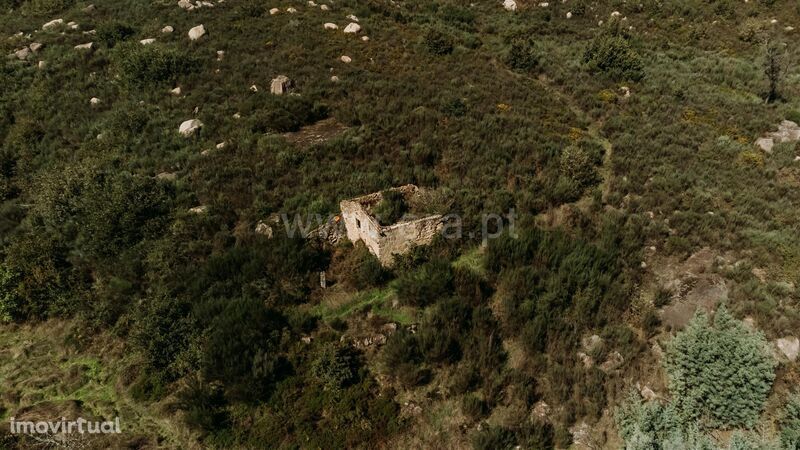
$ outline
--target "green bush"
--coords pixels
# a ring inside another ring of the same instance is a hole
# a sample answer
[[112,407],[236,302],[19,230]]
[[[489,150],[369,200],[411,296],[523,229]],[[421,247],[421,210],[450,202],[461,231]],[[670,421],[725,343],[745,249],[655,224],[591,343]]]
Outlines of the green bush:
[[515,435],[512,430],[496,426],[486,425],[472,437],[472,445],[475,450],[506,450],[514,448],[517,443]]
[[325,390],[332,391],[338,391],[346,387],[356,379],[356,373],[358,365],[356,356],[350,347],[343,347],[333,344],[324,346],[312,363],[310,370],[310,376],[316,380]]
[[175,82],[181,77],[198,70],[200,66],[200,60],[182,51],[164,48],[158,45],[142,45],[138,43],[127,43],[117,47],[112,55],[112,61],[124,82],[133,87],[141,87],[149,85],[161,85]]
[[584,189],[593,185],[599,181],[599,177],[593,161],[589,153],[577,146],[569,146],[562,151],[559,163],[561,173],[575,183],[580,189]]
[[204,382],[199,376],[188,377],[185,385],[177,393],[177,406],[185,412],[184,420],[191,428],[206,431],[212,431],[228,426],[228,415],[225,409],[226,403],[221,386]]
[[469,419],[474,421],[482,418],[489,412],[488,407],[485,401],[473,394],[467,394],[462,399],[462,411]]
[[445,260],[434,260],[424,265],[413,271],[404,272],[397,280],[396,289],[398,297],[404,304],[415,306],[426,306],[443,297],[449,295],[452,290],[452,286],[454,274],[449,262]]
[[137,32],[134,28],[125,23],[113,21],[111,22],[105,22],[99,25],[96,30],[96,34],[97,40],[108,48],[112,48],[133,36]]
[[629,41],[622,34],[603,31],[592,42],[584,55],[584,62],[591,72],[603,73],[614,79],[639,81],[644,75],[644,65],[642,59],[632,47]]
[[800,396],[794,394],[789,400],[786,406],[782,417],[780,421],[781,430],[780,437],[782,448],[786,449],[795,450],[800,449]]
[[669,378],[669,385],[678,412],[685,421],[694,421],[715,427],[753,426],[758,419],[774,380],[776,362],[772,356],[765,338],[761,333],[752,331],[739,321],[733,318],[723,305],[717,310],[712,323],[704,313],[698,313],[684,330],[671,341],[666,352],[665,364]]
[[426,47],[429,52],[435,55],[446,55],[452,53],[454,46],[452,38],[443,32],[436,29],[431,29],[424,35],[424,42]]
[[534,42],[532,39],[517,39],[512,42],[508,55],[506,57],[506,64],[514,70],[522,72],[531,72],[538,68],[539,64],[539,55]]
[[355,244],[353,249],[347,253],[340,266],[337,267],[337,271],[340,281],[349,288],[357,290],[362,290],[380,285],[388,279],[390,274],[381,264],[378,260],[366,247],[361,240]]
[[401,192],[392,190],[387,190],[382,193],[382,199],[374,209],[373,214],[382,226],[390,225],[398,222],[409,209]]
[[76,0],[26,0],[22,5],[22,9],[25,14],[36,15],[44,15],[58,13],[74,5]]

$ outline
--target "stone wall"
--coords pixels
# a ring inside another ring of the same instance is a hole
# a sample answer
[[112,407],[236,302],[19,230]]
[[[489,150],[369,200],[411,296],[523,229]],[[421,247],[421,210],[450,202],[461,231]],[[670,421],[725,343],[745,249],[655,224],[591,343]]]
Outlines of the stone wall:
[[[354,199],[341,201],[340,206],[348,238],[353,243],[362,240],[368,248],[385,267],[393,263],[393,255],[406,253],[415,246],[430,244],[435,236],[441,229],[443,224],[441,215],[433,215],[413,220],[402,222],[387,226],[381,226],[375,217],[369,213],[368,208],[377,204],[382,199],[379,192]],[[416,186],[408,185],[395,189],[400,190],[405,194],[412,195],[417,191]]]

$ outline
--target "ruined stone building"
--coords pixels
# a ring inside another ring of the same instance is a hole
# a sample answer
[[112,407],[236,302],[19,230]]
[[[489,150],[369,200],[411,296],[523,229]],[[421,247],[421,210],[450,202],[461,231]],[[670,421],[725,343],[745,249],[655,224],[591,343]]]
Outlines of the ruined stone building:
[[[429,244],[441,229],[443,225],[443,217],[438,214],[421,217],[405,216],[396,223],[382,226],[372,213],[372,208],[378,205],[383,199],[382,193],[377,192],[360,197],[341,201],[340,206],[348,239],[354,243],[362,239],[368,248],[384,266],[392,265],[394,254],[403,254],[416,246]],[[411,184],[389,189],[402,193],[406,201],[412,204],[422,191],[416,186]]]

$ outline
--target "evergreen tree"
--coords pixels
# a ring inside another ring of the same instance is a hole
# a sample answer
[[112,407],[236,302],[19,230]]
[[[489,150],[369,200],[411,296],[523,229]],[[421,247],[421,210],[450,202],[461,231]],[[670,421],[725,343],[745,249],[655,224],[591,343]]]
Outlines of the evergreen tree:
[[714,316],[713,325],[705,314],[699,312],[686,328],[673,339],[668,348],[666,360],[670,388],[679,414],[684,422],[698,422],[706,426],[726,428],[741,426],[752,427],[758,418],[775,377],[774,371],[776,363],[769,351],[767,341],[761,333],[753,332],[731,316],[722,305]]

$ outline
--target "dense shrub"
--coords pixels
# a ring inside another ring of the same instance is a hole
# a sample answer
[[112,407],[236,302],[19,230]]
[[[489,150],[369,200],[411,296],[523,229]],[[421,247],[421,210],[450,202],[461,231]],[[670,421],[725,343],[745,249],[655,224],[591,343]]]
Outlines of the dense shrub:
[[722,305],[717,311],[712,323],[704,313],[699,313],[686,328],[671,341],[666,354],[665,364],[668,372],[670,390],[674,398],[677,411],[684,420],[697,421],[715,427],[753,426],[758,419],[771,388],[774,377],[775,363],[763,334],[749,330],[743,323],[733,318]]
[[382,200],[374,207],[373,214],[381,225],[390,225],[399,221],[404,215],[408,211],[408,207],[405,201],[404,196],[401,192],[393,190],[389,190],[382,192]]
[[111,21],[113,22],[105,22],[99,25],[96,30],[97,40],[109,48],[114,48],[117,44],[127,40],[135,34],[136,30],[128,24],[121,22]]
[[517,444],[517,440],[513,431],[502,427],[486,425],[472,437],[472,445],[475,450],[506,450],[514,448]]
[[405,272],[398,277],[396,287],[398,298],[405,304],[416,306],[425,306],[449,294],[452,290],[453,274],[453,270],[448,261],[438,259],[425,264],[414,271]]
[[203,381],[201,377],[193,376],[188,378],[184,386],[177,392],[177,406],[185,412],[184,420],[191,428],[203,431],[210,431],[220,429],[228,426],[228,416],[225,409],[226,403],[221,386],[217,384],[210,384]]
[[424,37],[425,46],[429,52],[435,55],[446,55],[452,53],[453,49],[453,42],[452,38],[440,30],[434,29],[429,29]]
[[314,378],[325,390],[335,391],[341,390],[356,379],[357,362],[356,356],[350,347],[342,347],[332,344],[324,346],[312,363],[310,370],[310,376]]
[[517,39],[512,42],[508,55],[506,57],[506,64],[512,69],[523,72],[531,72],[538,68],[539,64],[539,55],[534,42],[532,39]]
[[362,241],[359,241],[336,268],[340,281],[349,288],[359,290],[380,285],[387,280],[390,274],[381,264],[377,258],[368,250]]
[[183,76],[199,69],[201,60],[182,51],[162,47],[158,45],[142,45],[138,43],[127,43],[116,48],[112,56],[112,60],[121,77],[128,85],[136,87],[173,83]]
[[590,71],[603,73],[614,79],[627,79],[636,81],[641,79],[644,75],[644,65],[642,59],[632,47],[628,39],[620,33],[603,31],[594,39],[584,54],[584,62]]
[[35,15],[42,15],[53,14],[64,10],[75,4],[75,0],[26,0],[22,5],[23,12],[26,14]]
[[462,399],[462,411],[469,419],[474,421],[483,418],[488,412],[488,406],[484,400],[473,394],[467,394]]
[[780,438],[781,444],[784,449],[791,449],[795,450],[800,448],[800,397],[795,394],[789,399],[780,422],[781,427]]
[[560,159],[560,169],[562,174],[574,182],[580,189],[584,189],[597,183],[600,178],[595,167],[594,162],[589,154],[581,148],[576,146],[569,146],[562,151]]

